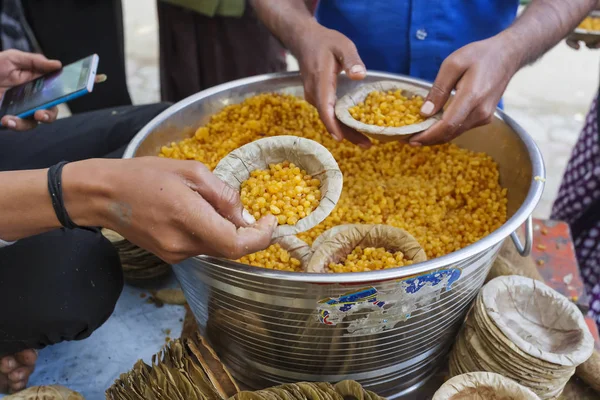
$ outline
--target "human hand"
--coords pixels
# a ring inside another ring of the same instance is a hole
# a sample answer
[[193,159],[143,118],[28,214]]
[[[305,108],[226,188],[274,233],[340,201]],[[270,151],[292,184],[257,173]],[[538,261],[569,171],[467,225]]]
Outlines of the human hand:
[[439,144],[448,142],[468,130],[491,122],[497,105],[509,82],[518,69],[518,60],[505,50],[511,48],[506,39],[498,36],[489,39],[469,44],[457,50],[444,60],[433,85],[421,109],[421,114],[426,117],[433,115],[442,109],[450,97],[452,90],[456,90],[454,97],[443,114],[441,119],[424,132],[415,135],[409,139],[409,143],[414,146]]
[[344,125],[337,120],[334,110],[336,99],[337,76],[344,70],[349,79],[360,80],[366,76],[366,69],[358,54],[356,47],[352,41],[338,31],[325,28],[314,21],[304,32],[294,52],[298,58],[304,87],[305,99],[316,107],[325,126],[331,135],[338,141],[345,139],[362,147],[367,148],[371,146],[370,140],[360,133]]
[[[63,190],[66,209],[75,223],[84,226],[102,226],[118,232],[133,243],[155,254],[168,263],[176,263],[196,255],[205,255],[235,259],[264,249],[270,245],[272,233],[277,223],[276,217],[268,216],[256,222],[252,216],[243,210],[238,193],[215,176],[201,162],[173,160],[155,157],[144,157],[127,160],[91,160],[65,165],[63,172]],[[95,196],[78,196],[82,188],[96,185]],[[88,198],[84,202],[78,198]]]
[[[30,81],[44,74],[58,70],[62,66],[59,60],[49,60],[44,56],[40,54],[23,52],[16,50],[7,50],[0,52],[0,96],[8,89]],[[4,116],[1,120],[2,126],[15,130],[21,131],[31,129],[37,126],[38,122],[48,123],[52,122],[57,118],[58,112],[57,106],[47,110],[39,110],[35,112],[33,120],[25,120],[12,116]]]

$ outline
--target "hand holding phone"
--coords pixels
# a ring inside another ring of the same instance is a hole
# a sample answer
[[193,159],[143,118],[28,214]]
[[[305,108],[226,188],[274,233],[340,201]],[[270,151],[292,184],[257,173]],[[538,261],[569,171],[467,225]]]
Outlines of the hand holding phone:
[[[98,55],[93,55],[61,68],[60,62],[47,59],[41,55],[12,50],[0,53],[0,89],[2,96],[0,103],[0,111],[2,125],[15,130],[24,130],[33,128],[40,122],[48,123],[54,121],[57,116],[57,105],[91,92],[95,82],[98,59]],[[12,68],[13,77],[7,73]]]
[[[39,54],[22,52],[17,50],[8,50],[0,52],[0,95],[3,95],[9,88],[20,85],[37,78],[43,75],[60,69],[62,65],[58,60],[50,60]],[[38,123],[31,121],[24,121],[17,118],[12,119],[2,118],[2,125],[15,129],[22,130],[28,129]],[[46,122],[50,122],[57,118],[57,110],[50,109],[36,113],[35,118],[40,121]],[[13,121],[14,125],[9,124],[9,121]]]

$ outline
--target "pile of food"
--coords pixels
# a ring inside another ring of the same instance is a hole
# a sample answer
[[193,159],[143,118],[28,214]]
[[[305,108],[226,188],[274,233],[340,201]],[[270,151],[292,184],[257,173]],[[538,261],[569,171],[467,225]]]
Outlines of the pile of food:
[[248,180],[242,183],[240,195],[242,203],[246,210],[252,214],[257,220],[266,215],[271,214],[277,217],[279,225],[295,225],[299,219],[306,217],[318,206],[321,195],[319,188],[321,184],[320,180],[307,175],[305,171],[293,164],[286,162],[270,165],[268,170],[258,170],[252,171]]
[[582,21],[578,27],[580,29],[586,30],[587,31],[591,31],[600,32],[600,17],[590,16],[588,16]]
[[[322,123],[315,108],[302,99],[294,96],[268,93],[251,97],[239,104],[229,105],[213,116],[206,126],[198,128],[194,136],[161,148],[160,157],[197,160],[213,169],[221,159],[235,149],[261,138],[284,135],[300,136],[323,144],[334,156],[344,177],[343,190],[336,207],[323,222],[306,232],[297,235],[310,245],[324,231],[341,224],[385,224],[404,229],[417,239],[429,259],[439,257],[462,248],[479,240],[501,226],[506,220],[507,191],[500,186],[498,166],[488,154],[474,152],[451,144],[432,147],[412,147],[398,142],[378,143],[366,150],[347,142],[339,143],[332,139]],[[294,271],[293,259],[274,246],[266,250],[240,260],[256,266]]]
[[265,250],[263,251],[245,256],[238,260],[239,262],[253,266],[279,270],[283,271],[302,272],[303,270],[301,263],[301,261],[291,256],[289,252],[281,247],[277,242]]
[[397,267],[412,265],[412,260],[404,260],[404,254],[400,251],[391,252],[382,247],[378,248],[372,247],[356,247],[345,259],[339,262],[329,264],[329,269],[333,272],[337,273],[342,272],[358,272],[378,270]]
[[349,109],[350,115],[355,119],[366,124],[390,127],[399,127],[414,124],[425,120],[420,114],[420,109],[424,101],[422,97],[417,95],[409,98],[403,95],[401,90],[397,90],[379,91],[373,91],[368,94],[365,100],[350,108]]

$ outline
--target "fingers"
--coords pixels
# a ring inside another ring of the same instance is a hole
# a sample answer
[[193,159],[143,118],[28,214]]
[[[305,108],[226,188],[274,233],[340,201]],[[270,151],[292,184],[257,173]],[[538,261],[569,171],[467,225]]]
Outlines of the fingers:
[[59,60],[50,60],[41,54],[24,52],[16,50],[7,50],[6,52],[9,59],[18,67],[25,70],[39,74],[42,74],[58,70],[63,66]]
[[45,123],[52,123],[57,119],[59,110],[58,111],[58,107],[53,107],[46,110],[37,110],[34,114],[34,119],[22,119],[15,116],[4,116],[1,120],[1,124],[5,127],[12,130],[19,131],[24,131],[32,129],[38,126],[38,122]]
[[4,116],[1,120],[2,125],[7,128],[12,130],[19,131],[24,131],[32,129],[37,126],[38,122],[33,120],[26,120],[13,116]]
[[332,50],[336,59],[349,78],[356,80],[362,80],[366,75],[366,68],[359,55],[355,45],[350,39],[344,38],[347,40],[341,40],[336,42]]
[[[475,104],[476,100],[471,94],[466,91],[465,92],[457,91],[456,95],[443,115],[441,120],[437,122],[427,130],[410,138],[409,144],[414,146],[425,145],[433,145],[447,142],[453,139],[471,127],[466,124],[467,118],[478,104]],[[483,114],[488,109],[482,109],[476,113],[481,113],[481,117],[484,118]]]
[[467,64],[460,61],[461,57],[450,55],[442,64],[431,89],[430,90],[426,99],[420,110],[423,116],[428,117],[435,114],[442,109],[448,100],[453,89],[467,69]]
[[[188,225],[192,230],[192,253],[196,249],[202,250],[205,254],[228,258],[234,260],[246,255],[265,249],[270,245],[273,231],[277,225],[277,219],[271,215],[263,217],[254,225],[237,228],[233,223],[223,217],[199,196],[195,201],[198,206],[198,212],[192,212],[188,220]],[[203,201],[208,206],[203,206]]]
[[95,83],[97,84],[105,82],[107,79],[107,75],[103,74],[97,74],[95,78]]
[[193,161],[189,161],[189,170],[186,174],[186,178],[189,182],[192,189],[198,193],[223,217],[230,221],[237,227],[241,227],[253,225],[256,221],[254,217],[243,208],[239,194],[240,193],[222,181],[211,172],[204,164]]
[[334,109],[336,100],[336,90],[337,72],[335,62],[332,58],[325,70],[319,71],[317,76],[309,81],[307,85],[309,93],[316,93],[314,99],[315,105],[326,128],[335,140],[341,141],[345,138],[351,142],[365,148],[369,148],[371,144],[370,140],[363,135],[356,131],[346,127],[337,120]]
[[573,49],[578,50],[580,49],[580,45],[578,40],[567,38],[566,40],[566,44]]
[[49,123],[53,122],[57,119],[59,110],[58,111],[58,107],[52,107],[52,108],[45,110],[39,110],[35,112],[34,117],[35,120],[44,123]]

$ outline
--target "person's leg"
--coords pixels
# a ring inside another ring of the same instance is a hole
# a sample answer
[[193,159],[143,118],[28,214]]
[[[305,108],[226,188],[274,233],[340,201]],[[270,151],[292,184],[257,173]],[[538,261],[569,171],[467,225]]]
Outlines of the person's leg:
[[258,19],[251,7],[247,7],[243,16],[239,18],[215,16],[211,18],[158,0],[157,5],[159,24],[161,94],[162,101],[178,101],[207,88],[233,80],[265,73],[286,71],[285,50]]
[[0,386],[14,372],[31,373],[32,366],[26,366],[33,353],[29,349],[38,349],[63,341],[84,339],[105,322],[112,313],[123,286],[123,275],[117,251],[101,233],[84,230],[57,230],[21,240],[13,245],[0,249],[0,300],[4,306],[0,323]]
[[124,48],[123,20],[121,0],[22,0],[27,19],[45,55],[50,58],[60,59],[65,65],[95,53],[100,57],[98,72],[108,75],[108,80],[96,86],[93,93],[69,102],[70,111],[77,113],[105,108],[132,104],[127,87]]
[[[80,114],[58,120],[51,124],[41,125],[32,130],[24,132],[16,132],[8,130],[0,130],[0,171],[46,168],[60,161],[75,161],[92,158],[100,158],[108,155],[120,157],[126,146],[139,130],[157,115],[166,109],[169,105],[165,103],[159,103],[150,105],[120,107]],[[117,155],[118,150],[122,152]]]

